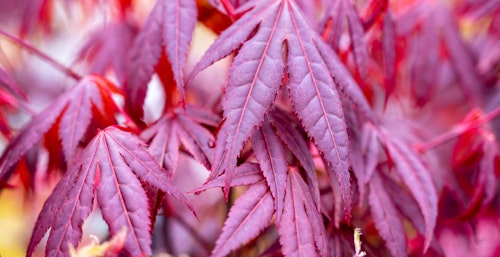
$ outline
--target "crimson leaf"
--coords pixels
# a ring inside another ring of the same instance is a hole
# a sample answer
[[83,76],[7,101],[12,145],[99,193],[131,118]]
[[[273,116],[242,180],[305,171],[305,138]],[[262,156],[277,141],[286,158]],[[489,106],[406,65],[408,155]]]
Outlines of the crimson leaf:
[[283,248],[283,254],[286,256],[330,256],[329,244],[327,238],[322,218],[315,205],[312,194],[296,169],[290,169],[289,172],[286,190],[284,210],[278,230],[280,237],[280,242]]
[[[286,159],[286,155],[283,144],[275,133],[269,121],[263,123],[261,127],[252,135],[252,140],[255,157],[259,162],[261,169],[266,180],[274,200],[277,217],[281,217],[282,214],[286,183],[287,178],[288,164]],[[279,218],[277,222],[279,225]]]
[[163,117],[148,128],[142,132],[142,136],[146,141],[150,142],[149,149],[152,154],[171,175],[175,174],[181,144],[183,145],[186,151],[190,153],[193,157],[209,169],[213,158],[213,145],[215,140],[212,134],[204,127],[197,122],[209,123],[213,126],[217,119],[205,112],[196,109],[188,104],[185,111],[184,108],[174,110]]
[[381,178],[376,173],[371,177],[370,184],[370,193],[368,198],[372,215],[377,229],[379,233],[385,241],[387,246],[391,252],[393,256],[400,256],[402,257],[407,256],[406,251],[406,240],[403,225],[398,215],[398,213],[388,193],[384,188]]
[[216,245],[212,252],[211,256],[225,256],[233,250],[246,243],[257,236],[262,230],[268,226],[271,221],[272,216],[274,212],[273,201],[272,197],[265,183],[257,183],[252,186],[240,197],[237,200],[231,209],[224,225],[222,233],[217,240]]
[[64,93],[31,120],[8,145],[0,160],[0,180],[5,182],[13,172],[12,168],[27,151],[36,143],[41,140],[43,136],[54,124],[59,117],[59,135],[63,144],[64,155],[68,163],[72,162],[76,153],[79,144],[91,123],[94,114],[95,108],[103,115],[109,115],[113,110],[111,95],[111,92],[116,90],[112,84],[101,78],[96,76],[89,76],[84,78],[75,86]]
[[142,107],[146,94],[146,87],[160,59],[164,46],[171,66],[178,91],[182,100],[184,96],[184,67],[186,60],[186,56],[196,21],[196,6],[194,0],[157,0],[152,10],[139,33],[130,51],[130,56],[127,69],[128,73],[127,82],[127,108],[139,118],[142,118],[143,112]]
[[123,83],[126,77],[127,51],[132,45],[133,40],[137,32],[137,28],[128,22],[124,21],[122,22],[112,22],[97,30],[91,34],[86,42],[79,51],[78,56],[78,60],[86,60],[89,64],[91,72],[104,75],[108,69],[113,69],[119,82]]
[[424,251],[428,248],[433,237],[434,228],[436,224],[437,212],[437,194],[429,171],[414,151],[405,143],[398,138],[392,135],[390,137],[387,131],[381,131],[378,135],[385,145],[399,175],[418,203],[421,211],[423,215],[426,226],[425,231],[425,240]]
[[135,136],[116,127],[109,127],[99,132],[89,144],[81,153],[46,201],[37,221],[27,252],[28,257],[32,255],[35,248],[49,228],[51,228],[47,243],[46,256],[68,256],[68,244],[77,245],[82,236],[81,227],[86,217],[90,214],[95,193],[104,218],[109,227],[111,234],[117,233],[125,226],[127,233],[124,248],[131,256],[151,255],[151,242],[148,206],[146,194],[140,182],[141,181],[173,196],[191,208],[186,199],[175,187],[156,161],[145,149],[145,145]]
[[[255,6],[230,27],[221,34],[193,70],[191,77],[214,62],[228,55],[241,46],[231,68],[223,105],[225,120],[218,135],[212,179],[224,171],[230,175],[226,177],[231,180],[231,175],[236,164],[236,160],[244,144],[264,119],[264,115],[269,109],[280,87],[286,63],[290,80],[288,87],[294,108],[303,125],[333,169],[327,172],[335,173],[341,186],[342,196],[346,204],[345,214],[349,217],[351,202],[351,189],[348,168],[348,139],[341,100],[330,73],[338,74],[340,62],[335,62],[330,65],[326,64],[321,52],[328,51],[318,49],[321,39],[308,24],[294,1],[290,0],[276,0],[272,1],[255,1]],[[334,71],[329,70],[330,66],[335,67]]]

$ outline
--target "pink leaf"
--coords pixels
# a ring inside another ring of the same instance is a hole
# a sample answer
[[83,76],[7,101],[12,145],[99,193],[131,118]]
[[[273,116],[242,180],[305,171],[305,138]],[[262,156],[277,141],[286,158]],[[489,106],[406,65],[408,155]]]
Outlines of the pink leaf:
[[313,37],[307,24],[294,5],[289,5],[292,22],[290,28],[294,33],[289,35],[287,40],[289,53],[288,64],[291,71],[289,89],[294,108],[307,132],[314,140],[318,148],[323,154],[326,161],[330,162],[333,169],[328,172],[335,172],[340,185],[345,206],[345,215],[349,218],[351,210],[351,188],[349,174],[348,154],[349,144],[342,104],[336,88],[332,87],[334,84],[327,67],[323,61],[321,56],[314,46]]
[[326,234],[321,215],[314,204],[313,198],[305,183],[295,169],[290,169],[286,190],[284,211],[278,230],[283,253],[286,256],[330,256],[329,244],[326,238]]
[[406,144],[394,136],[389,136],[385,131],[381,139],[384,143],[387,149],[399,175],[418,203],[426,224],[425,235],[425,240],[424,251],[428,248],[433,237],[433,232],[436,224],[437,212],[437,194],[433,184],[433,182],[429,172],[415,152]]
[[307,177],[307,181],[311,189],[314,193],[316,204],[320,207],[320,197],[318,180],[314,163],[312,155],[306,142],[300,133],[295,127],[294,129],[294,124],[289,121],[287,121],[285,115],[281,111],[275,110],[277,111],[272,112],[272,120],[275,127],[277,131],[277,135],[281,138],[282,142],[288,146],[288,148],[294,155],[303,167],[306,172]]
[[370,208],[377,230],[384,240],[389,250],[393,256],[397,257],[401,256],[402,257],[407,256],[406,251],[406,242],[405,231],[396,209],[389,195],[385,190],[384,186],[380,177],[375,173],[370,180],[370,192],[368,197]]
[[93,115],[93,105],[104,114],[104,102],[110,99],[110,94],[109,83],[96,76],[90,76],[83,79],[76,85],[64,93],[56,99],[51,104],[38,114],[27,124],[23,128],[15,138],[9,143],[0,160],[0,180],[6,181],[14,170],[10,170],[19,160],[33,145],[41,140],[43,136],[54,124],[60,116],[59,135],[63,143],[64,155],[68,163],[72,162],[79,144],[91,122]]
[[194,0],[157,0],[151,12],[145,22],[132,47],[128,64],[127,91],[127,108],[138,118],[142,118],[143,112],[142,106],[146,95],[147,88],[147,84],[151,78],[159,61],[164,46],[169,61],[171,65],[177,88],[182,101],[184,97],[184,69],[187,53],[196,21],[196,6]]
[[[92,212],[94,193],[97,193],[97,199],[102,211],[103,216],[109,227],[111,234],[118,233],[124,226],[127,230],[124,248],[131,256],[151,255],[151,242],[148,201],[144,190],[140,181],[151,185],[175,197],[192,209],[187,200],[175,187],[156,161],[145,149],[144,145],[136,136],[115,127],[109,127],[99,133],[79,155],[44,205],[28,248],[28,256],[30,256],[46,231],[51,228],[46,251],[46,256],[68,256],[68,244],[77,245],[82,235],[81,227],[85,218]],[[98,185],[93,184],[98,181]]]
[[[286,154],[283,145],[271,126],[271,124],[267,121],[262,124],[261,128],[254,132],[252,136],[252,140],[255,157],[259,162],[261,169],[262,170],[268,186],[274,199],[275,208],[277,217],[281,217],[283,206],[285,191],[287,177],[288,165],[286,158]],[[279,219],[277,219],[277,223],[279,224]]]
[[221,256],[225,256],[235,249],[255,238],[261,231],[269,225],[274,211],[273,203],[273,199],[265,183],[259,183],[252,186],[240,197],[236,201],[229,213],[228,217],[225,222],[222,233],[217,240],[216,245],[211,255],[212,257]]
[[[236,167],[231,182],[230,186],[251,185],[263,180],[262,172],[258,164],[254,163],[244,163],[240,166]],[[223,187],[225,186],[225,180],[226,182],[225,174],[207,182],[203,185],[197,188],[194,192],[198,194],[210,188]]]

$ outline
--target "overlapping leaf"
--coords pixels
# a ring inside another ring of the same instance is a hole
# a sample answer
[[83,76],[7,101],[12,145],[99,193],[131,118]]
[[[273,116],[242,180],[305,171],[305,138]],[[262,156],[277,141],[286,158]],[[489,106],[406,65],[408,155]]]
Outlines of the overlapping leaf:
[[[252,136],[252,140],[255,157],[259,162],[262,171],[274,199],[274,204],[277,217],[281,217],[284,205],[285,190],[287,177],[288,165],[286,158],[285,148],[271,126],[270,122],[264,122],[261,127]],[[277,219],[277,223],[279,223],[279,219]]]
[[417,202],[423,215],[425,223],[425,242],[424,249],[426,250],[429,246],[433,237],[433,232],[436,224],[437,212],[437,195],[430,172],[414,151],[405,143],[395,136],[389,136],[386,131],[378,132],[379,138],[383,143],[387,149],[389,156],[394,164],[397,171],[400,177],[411,193]]
[[252,186],[240,197],[238,199],[230,210],[229,215],[225,222],[222,233],[217,240],[216,245],[212,252],[211,256],[225,256],[234,250],[258,236],[259,233],[270,224],[272,216],[274,212],[273,199],[265,183],[257,183]]
[[137,28],[128,22],[123,21],[121,22],[112,22],[100,28],[92,33],[86,42],[79,51],[78,56],[78,60],[86,60],[89,64],[90,72],[104,75],[107,70],[112,69],[115,73],[121,85],[125,82],[126,75],[127,53],[131,46],[132,46],[133,40],[137,32]]
[[213,156],[213,146],[215,139],[208,129],[199,124],[200,123],[215,126],[218,117],[208,112],[187,104],[186,109],[178,109],[169,114],[167,114],[148,128],[142,132],[142,136],[149,144],[149,151],[166,170],[172,175],[174,174],[177,166],[178,158],[181,145],[185,147],[183,148],[207,168],[210,169]]
[[68,163],[72,162],[75,156],[80,143],[93,119],[93,116],[99,115],[105,117],[109,120],[114,120],[114,103],[111,97],[112,90],[116,90],[112,84],[97,76],[90,76],[84,78],[76,85],[64,93],[41,112],[34,117],[25,125],[14,139],[9,144],[5,150],[0,160],[0,180],[5,182],[13,172],[12,168],[19,160],[31,147],[42,139],[45,133],[58,122],[59,131],[58,133],[63,145],[64,155]]
[[385,241],[388,248],[394,257],[399,256],[403,257],[407,256],[406,251],[406,242],[405,231],[402,223],[398,215],[398,213],[389,195],[384,188],[383,183],[378,174],[374,174],[370,181],[370,193],[368,198],[372,215],[377,229],[379,233]]
[[290,169],[288,178],[286,190],[284,211],[278,230],[283,253],[286,256],[331,256],[330,248],[323,223],[322,217],[314,203],[313,197],[310,191],[298,172],[294,169]]
[[196,21],[196,6],[194,0],[157,0],[152,10],[137,37],[132,47],[127,65],[127,89],[126,93],[127,109],[139,118],[142,118],[143,111],[142,108],[146,94],[147,88],[147,84],[151,78],[160,59],[163,50],[166,52],[170,64],[172,68],[174,79],[182,101],[184,94],[184,67],[186,60],[186,56],[194,29]]
[[135,136],[116,127],[109,127],[97,134],[81,153],[45,203],[37,221],[27,252],[28,257],[32,255],[34,250],[50,227],[50,233],[47,243],[46,256],[68,256],[68,244],[77,245],[81,238],[83,222],[91,212],[95,193],[104,218],[109,227],[111,234],[118,233],[124,226],[127,232],[123,249],[131,256],[151,255],[151,240],[147,197],[141,183],[141,181],[171,195],[189,206],[186,199],[176,188],[154,158],[145,149],[145,145]]
[[355,83],[332,51],[322,41],[306,21],[293,0],[276,0],[274,1],[256,1],[253,8],[245,14],[222,34],[210,48],[193,70],[193,76],[216,61],[239,49],[231,68],[223,105],[225,120],[218,135],[212,179],[225,171],[229,180],[240,151],[255,129],[261,124],[281,85],[286,64],[290,80],[288,86],[294,109],[310,137],[312,137],[327,162],[331,163],[332,170],[328,171],[336,175],[340,185],[343,198],[346,203],[346,214],[350,213],[351,195],[348,167],[348,139],[342,106],[337,86],[343,87],[345,93],[356,101],[360,100],[361,105],[367,109],[366,100]]

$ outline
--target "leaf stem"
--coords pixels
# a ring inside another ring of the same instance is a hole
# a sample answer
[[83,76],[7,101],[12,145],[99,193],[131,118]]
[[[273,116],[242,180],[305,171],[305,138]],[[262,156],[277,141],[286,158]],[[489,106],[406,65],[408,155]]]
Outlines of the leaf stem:
[[79,80],[83,77],[71,69],[61,64],[57,61],[51,57],[45,54],[39,50],[20,39],[0,29],[0,35],[1,35],[11,41],[22,47],[31,53],[37,56],[53,66],[54,67],[70,77],[71,77],[76,80]]
[[479,127],[496,118],[500,115],[500,106],[489,113],[481,117],[475,121],[467,124],[460,124],[456,125],[451,129],[441,134],[426,142],[414,144],[414,147],[418,152],[423,153],[430,150],[451,140],[454,138]]
[[236,20],[236,13],[233,5],[227,0],[221,0],[221,2],[226,11],[233,21]]

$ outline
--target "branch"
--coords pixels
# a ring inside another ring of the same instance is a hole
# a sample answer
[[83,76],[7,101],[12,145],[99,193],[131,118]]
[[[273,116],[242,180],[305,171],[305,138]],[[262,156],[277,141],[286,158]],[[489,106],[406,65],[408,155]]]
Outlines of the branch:
[[455,126],[450,130],[445,132],[426,142],[414,144],[415,149],[419,152],[423,153],[445,143],[461,135],[479,127],[487,123],[496,118],[500,115],[500,107],[498,107],[489,113],[472,122],[465,124],[460,124]]
[[83,77],[71,69],[66,67],[55,60],[51,57],[43,53],[39,50],[20,39],[0,29],[0,35],[1,35],[13,42],[35,55],[42,59],[48,63],[68,76],[78,81]]

